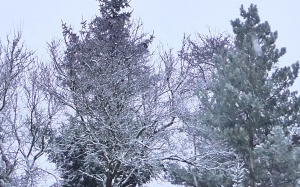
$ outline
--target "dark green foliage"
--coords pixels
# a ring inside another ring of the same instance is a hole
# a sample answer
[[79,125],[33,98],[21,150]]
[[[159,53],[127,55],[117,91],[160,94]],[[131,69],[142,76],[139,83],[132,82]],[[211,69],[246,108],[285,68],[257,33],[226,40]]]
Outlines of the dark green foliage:
[[170,164],[168,167],[168,175],[165,177],[170,180],[172,184],[181,185],[192,187],[213,187],[211,186],[220,187],[232,187],[233,183],[231,179],[231,176],[223,170],[219,169],[211,170],[205,170],[200,172],[197,168],[192,166],[187,168],[186,167],[182,167],[176,164]]
[[297,124],[297,119],[300,101],[297,96],[297,92],[291,92],[290,89],[298,75],[299,66],[298,62],[289,67],[279,68],[277,63],[280,57],[285,54],[286,48],[276,49],[275,42],[278,36],[277,32],[271,32],[269,24],[260,22],[256,6],[251,5],[247,12],[242,6],[241,8],[241,15],[244,21],[237,19],[231,22],[235,36],[235,49],[228,51],[227,59],[221,58],[216,58],[216,66],[217,70],[213,77],[213,82],[207,91],[201,92],[200,97],[206,110],[204,119],[207,124],[220,129],[227,135],[228,141],[236,150],[239,154],[243,154],[246,160],[245,167],[249,170],[249,174],[246,178],[248,182],[244,185],[256,186],[258,175],[256,168],[257,162],[255,159],[263,155],[257,155],[254,149],[269,139],[270,133],[274,127],[281,127],[287,135],[289,133],[289,129]]
[[[60,164],[62,172],[61,176],[63,180],[62,187],[69,187],[73,186],[76,187],[85,186],[89,186],[93,187],[100,186],[100,183],[95,180],[92,176],[100,171],[103,172],[103,168],[88,167],[91,169],[88,172],[90,176],[85,175],[80,171],[84,171],[86,172],[84,167],[85,163],[85,159],[87,156],[87,151],[84,144],[80,143],[80,139],[78,139],[78,132],[72,136],[72,141],[65,142],[64,138],[62,137],[57,138],[55,143],[57,144],[59,149],[63,151],[59,154],[54,154],[50,155],[50,159],[55,163]],[[76,146],[76,149],[73,148]]]
[[275,127],[271,132],[266,141],[261,145],[256,147],[255,150],[257,157],[256,159],[258,164],[256,169],[258,186],[264,187],[267,186],[299,186],[298,181],[300,178],[300,172],[299,168],[300,160],[300,148],[292,145],[291,135],[285,135],[283,130],[279,127]]
[[[56,147],[63,151],[59,154],[54,154],[50,155],[50,159],[55,163],[59,164],[62,172],[61,176],[63,180],[62,183],[62,187],[83,187],[87,186],[92,187],[98,187],[105,186],[102,182],[96,179],[98,174],[105,173],[105,167],[97,164],[89,163],[89,154],[90,150],[80,141],[79,132],[72,132],[72,140],[65,141],[64,138],[60,137],[56,139],[56,143],[59,147]],[[141,181],[141,179],[136,177],[138,173],[134,172],[130,177],[127,182],[119,187],[133,187],[139,184],[146,183],[150,178],[150,173],[143,173],[144,175],[145,181]],[[121,176],[123,175],[127,176],[132,168],[128,167],[123,169],[125,171],[121,171],[117,174]],[[93,148],[96,149],[96,147]]]

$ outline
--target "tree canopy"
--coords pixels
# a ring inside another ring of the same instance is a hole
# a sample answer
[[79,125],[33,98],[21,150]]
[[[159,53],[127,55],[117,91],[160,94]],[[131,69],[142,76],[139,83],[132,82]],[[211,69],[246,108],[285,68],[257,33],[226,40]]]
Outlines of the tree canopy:
[[[240,11],[241,18],[230,21],[234,34],[220,33],[207,35],[197,34],[195,38],[188,35],[183,36],[181,51],[161,47],[159,52],[150,49],[155,36],[142,31],[142,22],[133,20],[130,0],[98,0],[100,14],[89,21],[82,21],[80,31],[76,32],[66,23],[62,24],[63,39],[48,43],[48,48],[51,59],[48,63],[40,62],[33,52],[27,49],[21,41],[21,33],[16,33],[6,44],[0,43],[0,186],[39,186],[42,179],[53,177],[57,182],[51,186],[130,187],[145,186],[152,180],[161,178],[174,184],[189,187],[249,187],[277,187],[281,186],[292,187],[300,186],[299,108],[300,100],[297,92],[291,89],[298,76],[299,61],[286,67],[279,63],[282,56],[286,53],[286,48],[276,48],[277,31],[272,31],[268,22],[261,22],[256,5],[252,5],[246,10],[242,4]],[[56,172],[45,169],[42,164],[48,157],[47,163],[55,164]]]

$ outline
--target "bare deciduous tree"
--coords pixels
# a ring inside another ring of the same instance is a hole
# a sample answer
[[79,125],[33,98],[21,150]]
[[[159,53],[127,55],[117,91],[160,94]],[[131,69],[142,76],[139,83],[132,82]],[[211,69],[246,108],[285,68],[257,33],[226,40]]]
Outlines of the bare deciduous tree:
[[40,77],[41,72],[38,68],[37,60],[32,52],[27,50],[21,40],[21,33],[17,32],[12,40],[7,39],[7,46],[0,45],[0,72],[1,90],[0,94],[1,100],[0,117],[1,115],[0,136],[0,162],[1,166],[0,173],[0,182],[1,186],[36,186],[43,173],[47,173],[42,166],[38,164],[39,160],[45,160],[44,154],[51,137],[53,118],[60,108],[53,102],[53,98],[42,91],[40,87],[42,79]]
[[134,25],[130,20],[130,13],[120,12],[123,8],[127,7],[127,1],[101,1],[101,17],[97,17],[87,26],[85,22],[79,36],[63,23],[64,42],[66,47],[64,54],[60,55],[59,45],[54,42],[50,44],[50,52],[58,81],[59,87],[48,88],[49,93],[53,95],[68,108],[69,120],[62,128],[61,135],[57,139],[50,157],[58,166],[62,172],[63,185],[100,186],[136,186],[147,182],[160,173],[165,150],[168,148],[169,131],[171,126],[176,122],[176,115],[173,104],[175,100],[174,92],[178,89],[171,85],[172,80],[168,79],[168,70],[161,72],[155,72],[150,61],[152,56],[148,49],[153,37],[146,38],[145,34],[140,31],[141,24]]

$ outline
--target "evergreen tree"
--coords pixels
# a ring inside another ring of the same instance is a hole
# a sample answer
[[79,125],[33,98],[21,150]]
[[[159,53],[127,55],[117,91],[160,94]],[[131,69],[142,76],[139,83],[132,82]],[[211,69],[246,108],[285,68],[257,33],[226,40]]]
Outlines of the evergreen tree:
[[50,45],[50,50],[55,68],[59,88],[47,88],[50,94],[54,96],[68,108],[68,121],[63,127],[51,151],[50,157],[61,170],[64,186],[103,186],[107,187],[118,186],[122,187],[142,185],[147,182],[160,171],[160,161],[158,155],[160,151],[157,147],[164,144],[166,137],[164,131],[174,123],[175,117],[165,114],[170,110],[166,110],[170,105],[165,106],[166,100],[163,94],[165,90],[161,85],[160,77],[153,73],[149,60],[151,55],[148,49],[153,37],[146,38],[140,30],[141,25],[135,25],[130,21],[131,13],[124,10],[129,7],[127,0],[99,0],[101,16],[94,18],[90,24],[82,23],[82,29],[79,36],[63,23],[63,31],[66,49],[61,59],[55,42]]
[[257,180],[258,186],[276,186],[297,187],[299,186],[300,172],[299,168],[300,160],[300,147],[293,145],[292,136],[291,134],[286,136],[282,128],[278,126],[273,128],[266,141],[260,145],[255,147],[256,160],[257,164]]
[[271,132],[274,127],[280,127],[286,135],[289,134],[289,129],[296,125],[300,101],[297,96],[297,92],[291,92],[290,89],[298,75],[299,63],[295,63],[290,66],[278,67],[279,58],[285,54],[286,48],[276,49],[275,43],[278,36],[278,32],[271,32],[268,22],[261,23],[256,5],[251,5],[247,11],[241,6],[241,15],[244,21],[237,19],[231,22],[235,36],[234,45],[234,49],[228,50],[226,58],[216,58],[215,62],[216,66],[216,70],[213,75],[213,80],[211,84],[206,91],[200,90],[199,96],[205,109],[202,120],[206,124],[224,133],[227,137],[228,142],[236,149],[237,153],[242,155],[245,161],[245,167],[249,172],[244,181],[244,185],[253,187],[266,185],[259,183],[259,175],[263,172],[268,173],[267,169],[259,172],[258,160],[262,155],[255,151],[255,148],[265,143],[272,136]]

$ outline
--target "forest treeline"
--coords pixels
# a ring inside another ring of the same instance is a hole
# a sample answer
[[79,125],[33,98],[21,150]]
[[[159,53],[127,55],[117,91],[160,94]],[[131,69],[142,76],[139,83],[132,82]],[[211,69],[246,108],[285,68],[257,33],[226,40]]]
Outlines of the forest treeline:
[[[128,0],[98,0],[101,13],[89,22],[81,22],[81,30],[77,33],[66,23],[62,24],[62,39],[48,42],[49,62],[41,62],[22,40],[21,32],[17,32],[0,45],[0,187],[27,187],[40,186],[41,182],[52,178],[57,181],[51,187],[133,187],[144,186],[155,178],[161,178],[174,184],[192,187],[300,187],[300,148],[299,115],[300,99],[296,91],[290,89],[298,76],[299,66],[298,61],[290,66],[278,65],[279,60],[286,52],[286,48],[277,48],[275,44],[279,33],[272,31],[268,22],[261,22],[256,4],[248,8],[240,7],[240,18],[230,21],[234,34],[218,33],[207,35],[197,33],[196,37],[183,36],[181,49],[177,52],[171,49],[161,48],[160,52],[149,50],[156,36],[142,32],[142,22],[133,20]],[[47,163],[55,164],[57,169],[53,172],[44,168]]]

